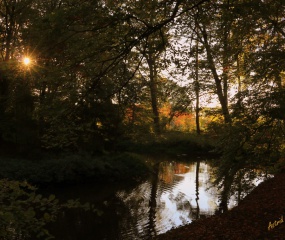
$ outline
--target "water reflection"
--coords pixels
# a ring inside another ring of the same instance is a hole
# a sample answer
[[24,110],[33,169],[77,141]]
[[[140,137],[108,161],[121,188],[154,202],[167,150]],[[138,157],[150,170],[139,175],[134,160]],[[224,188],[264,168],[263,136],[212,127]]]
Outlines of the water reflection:
[[122,229],[122,239],[132,239],[137,238],[141,239],[163,233],[173,228],[189,223],[193,220],[214,214],[217,207],[218,198],[217,191],[211,187],[211,191],[207,191],[210,185],[209,181],[210,177],[209,166],[205,163],[199,161],[195,163],[163,162],[155,167],[156,175],[149,181],[147,181],[137,187],[130,192],[122,191],[117,192],[117,197],[129,210],[130,217],[137,220],[134,222],[124,219],[120,225]]
[[[63,212],[58,221],[55,225],[51,227],[53,235],[58,239],[66,239],[75,240],[80,239],[89,240],[109,240],[120,239],[125,240],[132,239],[150,239],[155,236],[176,227],[187,224],[194,220],[212,215],[216,212],[219,207],[219,192],[216,187],[212,187],[213,178],[211,167],[204,161],[198,161],[193,163],[169,161],[165,161],[153,166],[154,174],[149,179],[135,186],[119,186],[115,184],[101,186],[87,185],[62,189],[58,192],[57,196],[67,198],[80,198],[83,202],[87,201],[95,204],[96,207],[104,211],[103,217],[97,217],[93,214],[75,210]],[[229,203],[230,209],[236,202],[233,197]],[[238,192],[238,198],[240,198],[242,193]]]

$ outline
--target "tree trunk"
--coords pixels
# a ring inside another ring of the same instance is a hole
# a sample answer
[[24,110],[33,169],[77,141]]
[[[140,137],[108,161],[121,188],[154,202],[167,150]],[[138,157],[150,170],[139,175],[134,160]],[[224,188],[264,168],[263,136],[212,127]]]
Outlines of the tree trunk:
[[[5,112],[7,107],[8,87],[8,82],[5,76],[0,72],[0,123],[4,123],[5,119],[4,121]],[[2,126],[0,129],[0,146],[3,141],[3,132],[1,130]]]
[[4,60],[7,61],[11,58],[11,46],[13,38],[15,27],[14,12],[15,14],[15,6],[13,6],[10,8],[7,4],[6,7],[5,20],[6,36],[5,51],[5,55]]
[[[5,3],[6,11],[4,16],[5,26],[5,34],[6,32],[5,38],[4,51],[3,60],[6,62],[10,60],[11,56],[11,46],[13,38],[15,23],[14,16],[15,8],[13,5],[10,9],[8,5],[5,1]],[[0,120],[4,115],[7,107],[7,103],[6,103],[8,95],[9,83],[8,79],[2,74],[1,73],[0,80],[0,113],[1,115]],[[0,130],[0,146],[3,141],[3,134]]]
[[[202,32],[203,41],[206,50],[208,63],[209,63],[209,67],[211,71],[215,82],[216,90],[218,97],[220,103],[222,108],[222,113],[224,117],[224,122],[227,123],[231,123],[231,120],[228,107],[228,102],[227,95],[228,94],[224,95],[227,90],[227,84],[225,81],[227,79],[224,79],[224,90],[223,91],[222,82],[218,75],[217,71],[212,54],[211,48],[208,41],[208,37],[205,28],[201,28]],[[226,90],[225,88],[226,86]]]
[[238,93],[237,108],[240,109],[241,109],[241,100],[242,102],[241,95],[241,71],[240,64],[239,53],[237,56],[236,62],[237,60],[237,70],[238,86]]
[[198,72],[198,40],[196,43],[196,63],[195,70],[196,74],[195,85],[196,103],[195,111],[196,113],[196,131],[199,136],[201,132],[200,127],[200,120],[199,116],[200,108],[200,102],[199,104],[200,97],[199,93],[200,93],[199,79]]
[[146,58],[149,68],[149,74],[150,82],[149,82],[151,98],[151,102],[153,114],[154,130],[156,134],[160,134],[161,131],[160,126],[160,119],[158,107],[157,90],[157,76],[155,64],[155,62],[150,53],[150,56]]

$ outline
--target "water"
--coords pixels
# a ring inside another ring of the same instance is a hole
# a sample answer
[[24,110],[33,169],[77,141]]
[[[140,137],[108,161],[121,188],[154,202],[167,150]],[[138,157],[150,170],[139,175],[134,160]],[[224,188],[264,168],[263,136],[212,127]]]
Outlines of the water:
[[[66,240],[118,240],[150,239],[173,228],[179,227],[199,218],[204,218],[214,214],[218,208],[219,202],[219,196],[218,191],[215,187],[211,187],[213,178],[210,165],[203,161],[188,163],[180,161],[166,161],[154,166],[154,175],[145,181],[135,185],[125,184],[120,186],[116,183],[97,186],[98,185],[91,185],[75,186],[67,188],[56,193],[57,197],[66,199],[71,198],[80,198],[81,202],[87,201],[95,204],[96,207],[104,212],[103,216],[99,217],[92,213],[81,210],[70,210],[62,213],[59,218],[58,222],[51,227],[51,232],[57,239]],[[229,207],[235,206],[235,202],[232,200]]]

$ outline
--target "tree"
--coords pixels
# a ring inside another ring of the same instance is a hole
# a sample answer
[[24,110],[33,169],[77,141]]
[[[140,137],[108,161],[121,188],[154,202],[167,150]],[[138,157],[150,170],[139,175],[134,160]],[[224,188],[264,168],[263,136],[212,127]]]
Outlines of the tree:
[[[232,124],[222,135],[220,149],[223,157],[219,163],[219,175],[218,179],[224,183],[222,203],[225,208],[229,194],[234,187],[234,183],[240,176],[240,172],[244,169],[256,168],[258,166],[268,167],[274,165],[284,154],[282,148],[284,136],[283,119],[283,114],[279,115],[277,112],[281,113],[283,99],[282,82],[282,72],[284,68],[282,59],[283,52],[284,38],[281,32],[272,23],[272,15],[278,23],[277,25],[282,26],[281,13],[284,6],[281,2],[277,2],[273,5],[266,1],[261,3],[253,1],[244,1],[232,5],[232,12],[235,16],[231,39],[234,44],[232,49],[236,48],[236,52],[231,59],[236,59],[236,70],[239,83],[239,90],[237,96],[233,99],[236,103],[232,112]],[[264,14],[266,8],[266,17]],[[278,6],[278,10],[274,7]],[[244,89],[240,89],[243,85]]]
[[8,141],[13,143],[20,144],[23,146],[27,146],[37,140],[37,134],[33,129],[37,126],[33,120],[33,102],[31,90],[31,85],[28,80],[29,76],[28,72],[24,69],[21,62],[21,58],[26,51],[26,48],[21,45],[23,40],[23,33],[29,24],[29,20],[32,18],[33,14],[31,7],[33,1],[26,0],[21,1],[1,1],[0,6],[0,15],[1,19],[0,28],[0,40],[2,44],[1,53],[1,57],[2,59],[0,71],[1,75],[0,80],[0,142]]

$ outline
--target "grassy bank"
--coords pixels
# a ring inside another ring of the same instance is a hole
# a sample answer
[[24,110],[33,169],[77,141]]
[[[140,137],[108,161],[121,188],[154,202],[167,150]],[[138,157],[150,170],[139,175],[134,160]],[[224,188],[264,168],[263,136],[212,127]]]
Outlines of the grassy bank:
[[175,157],[175,156],[182,155],[194,156],[206,154],[207,155],[212,154],[214,147],[214,140],[206,135],[198,135],[194,133],[172,132],[168,132],[157,136],[148,134],[139,136],[134,140],[124,140],[119,143],[117,148],[132,152],[138,153],[140,154],[163,155]]
[[51,183],[55,184],[64,183],[75,183],[89,181],[114,181],[120,179],[120,180],[131,179],[137,180],[147,174],[149,170],[141,157],[135,154],[125,153],[119,153],[121,154],[116,154],[94,157],[86,155],[81,155],[77,154],[61,156],[47,157],[37,160],[3,157],[0,158],[0,178],[4,178],[22,181],[26,180],[31,183],[38,184],[47,184]]
[[150,170],[142,155],[163,156],[173,157],[182,156],[193,157],[205,154],[209,155],[213,147],[207,136],[198,136],[195,134],[176,132],[171,132],[158,136],[148,134],[130,139],[121,139],[116,146],[116,150],[96,156],[92,156],[88,154],[68,153],[55,154],[31,152],[26,156],[22,156],[18,154],[11,155],[7,154],[0,156],[0,179],[4,178],[21,181],[26,180],[31,183],[36,184],[45,184],[74,183],[90,181],[100,181],[137,180],[148,174]]

